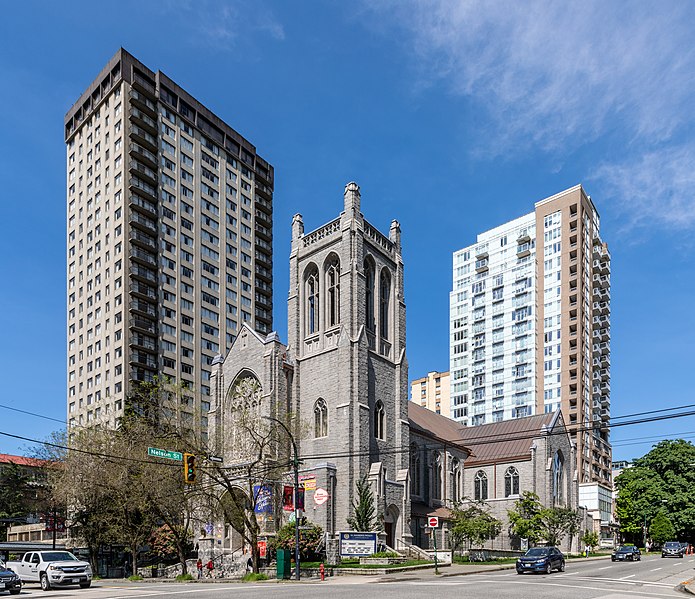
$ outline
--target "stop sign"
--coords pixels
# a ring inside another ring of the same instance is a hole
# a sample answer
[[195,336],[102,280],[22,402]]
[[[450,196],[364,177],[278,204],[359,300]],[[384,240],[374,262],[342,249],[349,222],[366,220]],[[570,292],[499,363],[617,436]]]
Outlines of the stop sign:
[[439,526],[439,518],[437,517],[428,517],[428,527],[433,528],[438,528]]

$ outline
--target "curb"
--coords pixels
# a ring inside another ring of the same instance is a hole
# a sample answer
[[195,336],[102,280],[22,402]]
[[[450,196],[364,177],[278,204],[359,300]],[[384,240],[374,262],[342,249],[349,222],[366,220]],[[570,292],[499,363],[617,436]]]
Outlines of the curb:
[[695,595],[695,588],[691,588],[691,584],[695,583],[695,578],[690,579],[679,584],[675,587],[676,590],[693,595]]

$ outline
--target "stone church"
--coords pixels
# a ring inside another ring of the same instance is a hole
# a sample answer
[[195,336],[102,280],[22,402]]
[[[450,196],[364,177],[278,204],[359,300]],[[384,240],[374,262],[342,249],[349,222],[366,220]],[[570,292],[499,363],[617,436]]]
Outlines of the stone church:
[[[244,325],[227,356],[215,358],[211,380],[213,401],[208,417],[210,449],[229,466],[244,460],[245,439],[236,419],[242,410],[252,410],[260,418],[272,417],[289,423],[298,446],[301,479],[305,488],[304,512],[309,521],[319,524],[330,535],[350,528],[347,524],[359,479],[367,479],[374,494],[384,542],[393,548],[411,542],[408,468],[409,464],[408,373],[405,352],[405,312],[400,224],[394,219],[387,236],[366,221],[361,211],[359,186],[353,182],[344,187],[344,209],[336,219],[307,234],[300,214],[293,217],[288,308],[288,340],[285,346],[274,332],[266,337]],[[287,518],[277,498],[259,517],[264,533],[271,533]],[[228,524],[217,525],[219,545],[234,551],[233,532]],[[282,494],[282,480],[267,493]],[[285,459],[291,455],[285,446],[280,451]]]

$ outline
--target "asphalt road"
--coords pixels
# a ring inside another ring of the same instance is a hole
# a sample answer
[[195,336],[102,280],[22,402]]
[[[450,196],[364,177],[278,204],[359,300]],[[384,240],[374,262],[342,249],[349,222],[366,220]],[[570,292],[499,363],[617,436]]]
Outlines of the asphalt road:
[[68,588],[42,592],[37,585],[26,585],[20,596],[38,596],[46,598],[115,599],[151,598],[218,599],[229,597],[245,599],[275,597],[290,599],[350,599],[374,597],[380,599],[428,599],[428,594],[440,599],[558,599],[609,599],[684,598],[684,594],[674,590],[676,585],[695,576],[695,558],[689,556],[682,559],[662,559],[658,556],[649,556],[636,563],[612,563],[608,560],[590,561],[573,560],[568,562],[566,572],[547,575],[517,575],[514,569],[470,575],[437,577],[429,571],[373,577],[337,577],[325,582],[210,583],[131,583],[123,581],[96,581],[90,589]]

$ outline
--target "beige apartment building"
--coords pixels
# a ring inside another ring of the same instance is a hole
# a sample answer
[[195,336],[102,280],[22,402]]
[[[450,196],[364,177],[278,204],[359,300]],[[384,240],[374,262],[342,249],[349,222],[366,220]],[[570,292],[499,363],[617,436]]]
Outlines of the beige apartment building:
[[579,185],[536,203],[533,212],[477,236],[477,243],[454,253],[450,333],[451,414],[454,419],[470,426],[562,410],[565,421],[576,442],[578,482],[610,482],[611,449],[608,428],[610,413],[610,254],[600,235],[600,219],[594,203]]
[[436,413],[449,417],[451,412],[450,405],[450,395],[449,372],[438,372],[434,371],[428,373],[426,377],[415,380],[411,382],[411,401]]
[[121,48],[64,116],[67,168],[67,407],[69,427],[99,423],[115,427],[135,382],[150,381],[157,375],[183,383],[192,393],[160,409],[202,435],[206,436],[212,359],[228,350],[244,321],[264,335],[272,329],[272,225],[273,167],[258,155],[253,145],[163,73],[154,72]]

